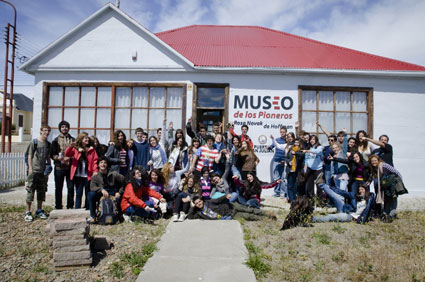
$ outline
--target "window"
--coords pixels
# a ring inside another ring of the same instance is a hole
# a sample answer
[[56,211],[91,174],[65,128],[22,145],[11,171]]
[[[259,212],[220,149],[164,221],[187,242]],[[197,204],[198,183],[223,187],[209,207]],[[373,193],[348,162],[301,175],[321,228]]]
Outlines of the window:
[[373,90],[369,88],[351,88],[329,87],[299,86],[299,118],[301,125],[301,129],[310,133],[318,135],[321,143],[327,143],[326,137],[316,124],[318,120],[328,131],[336,134],[343,128],[347,128],[347,134],[353,136],[360,130],[365,130],[371,137],[373,134],[372,120],[373,114],[372,100]]
[[43,122],[47,122],[52,128],[56,128],[61,120],[67,120],[71,126],[70,132],[74,137],[80,132],[84,131],[99,138],[100,142],[105,144],[113,137],[113,131],[119,129],[123,130],[128,138],[135,138],[135,129],[140,126],[151,135],[156,135],[156,129],[162,127],[163,118],[173,122],[175,128],[184,128],[183,119],[185,109],[186,86],[182,84],[166,85],[157,84],[125,83],[110,84],[104,83],[93,84],[87,83],[69,84],[51,83],[45,85],[43,100]]
[[215,123],[221,122],[224,126],[227,122],[228,97],[229,89],[229,85],[227,84],[196,83],[194,89],[194,100],[193,115],[195,124],[199,125],[201,123],[206,126],[208,131],[212,131],[213,125]]
[[24,116],[22,115],[18,115],[18,127],[24,127]]

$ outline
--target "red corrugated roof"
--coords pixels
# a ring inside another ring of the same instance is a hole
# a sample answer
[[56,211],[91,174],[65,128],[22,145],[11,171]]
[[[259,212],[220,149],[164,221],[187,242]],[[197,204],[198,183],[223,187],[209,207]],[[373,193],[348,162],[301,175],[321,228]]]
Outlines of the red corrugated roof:
[[190,61],[196,66],[215,67],[251,67],[280,68],[321,69],[370,70],[401,71],[425,71],[425,67],[379,56],[317,41],[271,29],[255,26],[228,26],[194,25],[157,33],[158,37]]

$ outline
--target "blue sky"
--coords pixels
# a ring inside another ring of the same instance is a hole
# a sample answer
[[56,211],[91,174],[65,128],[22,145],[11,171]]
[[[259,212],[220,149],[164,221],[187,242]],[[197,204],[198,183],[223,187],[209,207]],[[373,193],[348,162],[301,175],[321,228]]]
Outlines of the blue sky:
[[[229,25],[255,25],[267,27],[329,43],[425,66],[425,1],[421,0],[296,0],[185,0],[121,0],[121,9],[152,32],[157,32],[194,24]],[[18,14],[17,30],[20,36],[17,57],[31,57],[107,3],[116,1],[99,0],[8,0],[16,6]],[[12,9],[0,1],[0,26],[2,30],[8,21],[12,21]],[[33,84],[33,77],[16,70],[14,79],[17,85]],[[0,85],[3,81],[5,44],[0,45]],[[17,58],[16,67],[21,64]]]

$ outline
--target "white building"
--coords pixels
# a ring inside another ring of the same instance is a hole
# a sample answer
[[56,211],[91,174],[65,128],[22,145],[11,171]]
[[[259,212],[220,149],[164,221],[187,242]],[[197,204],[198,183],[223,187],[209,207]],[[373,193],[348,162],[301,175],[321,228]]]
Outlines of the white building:
[[318,119],[329,131],[337,132],[344,126],[351,135],[364,128],[375,140],[382,134],[387,134],[394,149],[394,165],[404,175],[405,183],[411,194],[425,194],[425,188],[419,177],[425,164],[425,153],[421,149],[425,147],[425,127],[421,124],[425,117],[425,67],[360,52],[261,27],[235,26],[191,26],[154,34],[109,3],[66,34],[59,38],[22,66],[22,70],[35,76],[34,122],[32,128],[39,128],[42,122],[55,128],[62,119],[70,121],[73,135],[80,131],[87,131],[106,143],[115,129],[121,129],[134,138],[134,128],[143,127],[153,134],[165,118],[174,122],[174,128],[184,128],[185,121],[192,116],[196,125],[200,121],[210,126],[216,121],[246,123],[250,126],[249,134],[254,141],[256,151],[261,158],[260,178],[267,180],[270,161],[273,153],[264,150],[271,134],[279,135],[279,125],[286,125],[292,132],[295,121],[300,120],[303,130],[318,134],[325,144],[324,136],[315,125]]

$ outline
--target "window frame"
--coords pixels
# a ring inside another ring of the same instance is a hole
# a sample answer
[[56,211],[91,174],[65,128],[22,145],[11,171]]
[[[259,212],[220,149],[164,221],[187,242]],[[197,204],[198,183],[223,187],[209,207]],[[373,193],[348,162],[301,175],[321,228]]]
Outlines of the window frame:
[[[187,88],[187,84],[183,83],[161,83],[115,82],[44,82],[43,85],[42,110],[42,124],[48,124],[48,119],[49,109],[52,108],[61,109],[62,113],[61,120],[64,120],[65,108],[78,108],[78,122],[77,126],[71,126],[71,128],[77,130],[78,133],[85,130],[93,130],[95,136],[97,130],[110,130],[110,137],[112,140],[115,127],[115,109],[129,109],[130,113],[130,121],[129,126],[132,126],[131,112],[135,109],[145,109],[149,111],[151,109],[164,109],[165,113],[165,118],[167,118],[167,109],[181,109],[179,108],[171,107],[167,107],[167,88],[182,88],[182,118],[181,129],[185,130],[186,104]],[[133,87],[148,87],[148,103],[147,107],[132,107],[133,101]],[[163,108],[156,107],[152,108],[150,106],[150,92],[151,88],[165,88],[165,103]],[[115,107],[116,91],[118,87],[130,88],[130,107]],[[94,120],[94,128],[86,128],[80,127],[81,113],[81,109],[95,109]],[[111,109],[110,124],[110,128],[97,128],[97,109]],[[95,104],[92,106],[82,106],[81,101],[82,87],[95,87]],[[98,106],[98,87],[111,87],[111,106]],[[66,87],[78,87],[78,106],[65,106],[65,91]],[[49,106],[50,87],[62,87],[62,105],[54,106]],[[149,128],[149,114],[146,120],[146,128],[143,129],[148,131],[152,130],[156,130],[156,128]],[[58,129],[53,124],[52,129]],[[124,128],[124,130],[131,130],[131,128]]]
[[[366,113],[368,118],[367,125],[367,132],[370,138],[373,138],[373,88],[367,87],[350,87],[328,86],[314,86],[300,85],[298,88],[298,118],[300,126],[300,130],[302,130],[302,112],[316,112],[316,121],[319,121],[319,112],[329,112],[333,113],[333,120],[334,128],[325,128],[332,133],[336,134],[341,130],[336,128],[336,113],[350,113],[350,129],[346,131],[348,135],[355,135],[357,132],[348,132],[351,131],[353,127],[353,114],[358,113]],[[333,92],[333,110],[319,110],[319,91],[326,91]],[[316,110],[303,110],[302,106],[302,99],[303,91],[316,91]],[[344,110],[336,110],[336,92],[350,92],[350,110],[342,111]],[[366,111],[353,111],[353,92],[366,92],[366,99],[367,103],[366,107]],[[316,124],[316,132],[309,132],[309,133],[318,135],[324,133],[319,130],[319,128]]]

